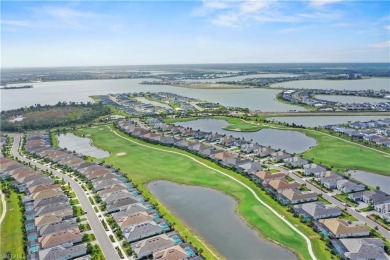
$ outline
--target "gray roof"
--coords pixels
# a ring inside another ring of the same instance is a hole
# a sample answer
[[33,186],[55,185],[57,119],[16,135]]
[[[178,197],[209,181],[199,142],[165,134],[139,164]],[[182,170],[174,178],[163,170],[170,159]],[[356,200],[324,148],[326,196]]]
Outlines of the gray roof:
[[158,234],[163,232],[163,228],[153,221],[149,221],[140,224],[134,225],[123,230],[123,234],[126,239],[131,242],[135,241]]
[[175,245],[175,242],[166,234],[161,234],[163,235],[156,236],[139,241],[131,244],[131,247],[138,256],[143,255],[147,255],[157,251],[165,249],[174,245]]
[[76,228],[78,227],[78,225],[76,221],[76,219],[72,218],[74,219],[65,220],[58,222],[53,223],[39,227],[38,229],[40,236],[45,236],[50,234],[55,233],[66,230]]
[[68,203],[60,202],[59,203],[51,204],[46,206],[40,207],[34,209],[35,213],[35,216],[45,215],[46,214],[57,211],[67,209],[67,208],[71,209],[71,207]]
[[352,239],[340,239],[340,241],[349,252],[345,252],[345,256],[352,259],[377,259],[377,260],[381,259],[388,260],[384,252],[384,243],[381,239],[375,238],[366,238],[358,239],[354,238]]
[[68,200],[67,196],[65,194],[54,197],[45,198],[41,199],[38,199],[33,202],[34,203],[34,207],[40,207],[44,206],[61,202],[64,202]]
[[75,246],[72,246],[68,247],[62,246],[58,246],[42,250],[39,251],[39,259],[42,260],[53,260],[51,259],[62,260],[69,259],[86,254],[86,246],[84,245],[79,245]]
[[337,207],[331,204],[329,205],[325,205],[321,202],[312,202],[310,203],[302,204],[301,206],[304,211],[310,215],[315,218],[326,215],[333,214],[341,214],[340,209]]

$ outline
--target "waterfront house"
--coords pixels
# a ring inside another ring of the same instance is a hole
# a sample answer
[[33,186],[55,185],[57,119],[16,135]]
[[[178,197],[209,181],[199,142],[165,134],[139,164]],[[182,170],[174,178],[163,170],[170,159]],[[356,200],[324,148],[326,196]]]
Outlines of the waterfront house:
[[254,149],[253,152],[254,153],[260,157],[264,157],[268,156],[273,153],[275,153],[275,150],[270,147],[262,147],[258,149]]
[[42,260],[49,260],[58,259],[60,260],[73,259],[87,254],[87,249],[85,245],[79,245],[73,246],[65,245],[62,245],[58,246],[42,250],[39,251],[39,259]]
[[286,179],[275,179],[277,180],[273,180],[269,181],[268,185],[279,193],[280,193],[285,190],[292,189],[296,189],[300,187],[300,184],[296,182],[290,182]]
[[375,210],[380,213],[383,214],[385,214],[390,213],[390,203],[384,203],[382,204],[378,204],[374,206]]
[[281,151],[276,152],[272,153],[270,155],[271,158],[270,159],[275,162],[279,162],[283,161],[283,160],[291,157],[291,154]]
[[350,181],[346,179],[341,179],[336,182],[336,186],[338,190],[342,191],[344,193],[348,193],[361,191],[365,190],[365,186],[359,183],[357,183]]
[[390,203],[390,195],[381,191],[364,191],[355,193],[349,195],[349,198],[353,199],[355,201],[362,201],[367,204],[377,205],[380,204],[386,203]]
[[344,179],[343,177],[339,175],[334,173],[331,173],[324,177],[320,177],[319,180],[319,182],[325,187],[329,189],[335,189],[337,186],[337,182],[340,180]]
[[131,244],[131,247],[138,259],[144,258],[162,250],[169,248],[181,242],[177,232],[171,232],[169,233],[163,234],[142,240]]
[[303,215],[307,215],[317,220],[318,219],[333,217],[336,217],[341,215],[341,211],[338,207],[331,204],[327,205],[323,205],[325,204],[321,202],[309,202],[311,203],[306,203],[294,206],[295,209],[297,209],[298,213],[302,213]]
[[229,147],[234,146],[236,140],[237,139],[231,136],[226,136],[222,138],[220,142],[223,145]]
[[262,146],[257,143],[246,143],[242,145],[241,146],[241,151],[248,154],[254,152],[254,151],[262,148]]
[[332,244],[333,244],[337,247],[340,254],[347,259],[352,260],[370,259],[371,260],[388,260],[388,256],[386,256],[384,249],[384,243],[381,239],[377,238],[348,238],[344,239],[339,239],[332,240]]
[[153,254],[153,259],[158,260],[167,260],[186,259],[194,259],[199,260],[204,259],[195,254],[196,250],[189,244],[179,244],[181,245],[176,245],[166,249],[157,252]]
[[124,216],[120,218],[117,218],[116,221],[120,228],[123,229],[124,229],[130,226],[145,222],[153,220],[153,219],[154,218],[145,211],[140,211],[142,212],[138,212]]
[[317,195],[315,192],[309,191],[302,191],[295,189],[285,189],[287,190],[283,190],[281,194],[282,194],[284,198],[288,200],[290,204],[294,204],[306,202],[315,201],[317,200]]
[[126,207],[131,204],[138,203],[139,201],[132,197],[128,197],[124,198],[118,199],[112,202],[111,204],[107,205],[107,212],[111,213],[114,212],[119,211],[121,208]]
[[151,220],[149,221],[145,221],[141,223],[135,224],[127,227],[123,229],[123,235],[127,241],[131,243],[132,242],[140,240],[149,237],[157,235],[169,230],[169,226],[163,223],[158,223],[155,221]]
[[319,222],[323,224],[331,233],[331,236],[335,238],[357,237],[368,236],[370,233],[370,229],[365,225],[360,222],[352,222],[341,219],[333,218],[329,218],[331,219],[321,219]]

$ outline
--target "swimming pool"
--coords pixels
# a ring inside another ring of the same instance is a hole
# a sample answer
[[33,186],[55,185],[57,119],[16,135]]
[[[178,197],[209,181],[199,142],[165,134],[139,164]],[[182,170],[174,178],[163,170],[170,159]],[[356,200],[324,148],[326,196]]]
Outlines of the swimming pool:
[[176,235],[172,236],[171,238],[175,243],[176,244],[181,244],[182,242],[182,240]]

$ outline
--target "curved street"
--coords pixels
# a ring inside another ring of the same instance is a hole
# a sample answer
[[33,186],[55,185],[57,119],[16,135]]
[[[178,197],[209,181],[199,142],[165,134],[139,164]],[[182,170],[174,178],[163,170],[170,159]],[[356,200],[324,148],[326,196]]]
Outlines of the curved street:
[[75,193],[82,207],[87,213],[86,215],[91,228],[104,255],[107,260],[119,260],[120,258],[117,252],[107,234],[96,213],[87,196],[85,192],[77,182],[68,176],[58,171],[34,161],[28,159],[22,156],[18,153],[18,149],[20,144],[21,134],[13,134],[11,135],[14,139],[13,144],[11,150],[11,154],[15,157],[23,161],[30,163],[40,169],[50,171],[55,175],[61,178],[68,182]]

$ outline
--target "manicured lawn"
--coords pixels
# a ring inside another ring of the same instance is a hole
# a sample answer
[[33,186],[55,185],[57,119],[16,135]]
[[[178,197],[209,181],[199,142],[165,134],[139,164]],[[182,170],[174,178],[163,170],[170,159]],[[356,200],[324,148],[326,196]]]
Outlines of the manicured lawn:
[[9,199],[6,199],[7,208],[7,212],[3,221],[0,228],[0,255],[4,255],[9,252],[15,257],[19,257],[24,255],[23,241],[22,222],[23,216],[20,207],[19,208],[17,193],[11,190],[11,195]]
[[355,202],[348,199],[348,194],[339,194],[334,197],[336,197],[340,200],[348,204],[348,205],[353,207],[358,205],[359,204]]
[[[118,137],[108,130],[99,130],[95,128],[81,129],[77,134],[89,134],[95,145],[111,152],[110,157],[104,158],[105,162],[112,165],[128,175],[143,193],[146,197],[150,198],[151,202],[156,202],[144,185],[152,180],[163,179],[185,184],[210,187],[220,190],[236,198],[239,202],[237,210],[249,223],[255,227],[265,236],[294,250],[303,259],[310,259],[305,240],[296,233],[266,208],[255,200],[252,194],[242,186],[226,177],[202,166],[188,158],[147,148],[124,140]],[[248,179],[240,175],[222,168],[211,162],[194,156],[189,153],[173,148],[149,144],[135,139],[139,143],[146,144],[166,150],[172,150],[190,155],[207,164],[233,176],[254,189],[260,198],[282,214],[293,224],[310,238],[316,255],[320,259],[330,259],[330,254],[325,249],[325,244],[319,239],[319,235],[310,228],[300,222],[298,218],[294,218],[291,213],[287,213],[287,208],[279,205]],[[175,222],[175,228],[195,246],[204,250],[204,255],[209,259],[214,258],[210,252],[193,236],[193,232],[179,220],[175,218],[161,203],[158,209],[170,223]],[[126,155],[119,157],[115,154],[125,151]]]
[[[226,130],[257,131],[264,128],[273,128],[283,130],[292,130],[301,132],[313,138],[317,141],[317,145],[302,154],[304,158],[314,161],[316,163],[320,163],[336,170],[343,171],[346,169],[352,169],[368,171],[382,175],[390,176],[390,156],[353,143],[338,139],[334,136],[312,129],[293,128],[277,124],[252,121],[254,123],[248,123],[238,118],[224,117],[212,117],[218,119],[224,119],[232,125],[225,128]],[[181,120],[188,121],[198,119],[193,117],[191,118],[170,120],[168,121]]]

